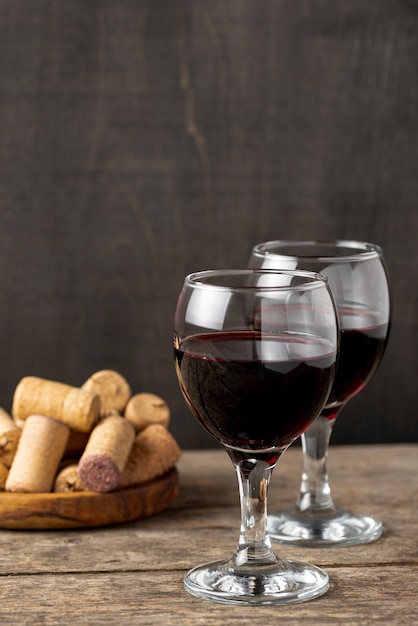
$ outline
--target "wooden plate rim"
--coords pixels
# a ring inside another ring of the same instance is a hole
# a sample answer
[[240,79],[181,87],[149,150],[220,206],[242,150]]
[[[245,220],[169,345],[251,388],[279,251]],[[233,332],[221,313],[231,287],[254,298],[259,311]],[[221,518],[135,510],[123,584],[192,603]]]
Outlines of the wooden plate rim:
[[[174,501],[178,493],[178,470],[174,467],[155,479],[109,492],[101,493],[91,491],[54,493],[30,493],[0,492],[0,529],[55,529],[90,527],[130,522],[162,511]],[[66,520],[65,516],[66,504],[71,510],[72,514]],[[64,509],[64,515],[58,513],[61,504]],[[98,515],[90,515],[93,510],[98,511]]]

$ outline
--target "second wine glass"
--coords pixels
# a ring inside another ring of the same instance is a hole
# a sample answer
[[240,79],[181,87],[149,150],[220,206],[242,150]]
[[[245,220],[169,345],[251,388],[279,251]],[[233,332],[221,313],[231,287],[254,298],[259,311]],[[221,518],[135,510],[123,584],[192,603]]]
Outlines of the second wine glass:
[[336,506],[332,498],[327,469],[327,457],[330,437],[335,419],[347,402],[365,386],[376,370],[382,358],[387,341],[390,322],[390,298],[388,282],[381,247],[370,243],[354,241],[297,241],[281,240],[260,243],[253,248],[249,263],[251,268],[302,269],[320,272],[327,276],[338,309],[340,324],[340,346],[336,376],[330,396],[319,418],[302,436],[303,468],[300,491],[295,505],[284,511],[271,514],[268,524],[271,536],[283,542],[314,547],[326,545],[353,545],[373,541],[379,538],[382,532],[382,522],[371,515],[353,513]]

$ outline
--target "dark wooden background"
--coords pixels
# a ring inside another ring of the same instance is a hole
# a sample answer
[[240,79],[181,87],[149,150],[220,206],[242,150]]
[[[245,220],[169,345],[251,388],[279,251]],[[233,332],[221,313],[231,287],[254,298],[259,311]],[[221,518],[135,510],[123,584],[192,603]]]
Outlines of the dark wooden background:
[[184,448],[217,445],[194,421],[181,398],[173,368],[171,346],[174,307],[185,273],[200,269],[245,265],[254,242],[278,238],[357,238],[382,244],[391,278],[394,306],[394,326],[383,364],[369,386],[349,404],[335,427],[333,443],[418,441],[417,401],[418,235],[417,107],[418,7],[416,0],[49,0],[0,0],[0,404],[9,410],[15,385],[23,375],[32,374],[79,385],[96,369],[115,368],[127,377],[135,391],[151,391],[166,398],[172,408],[172,431]]

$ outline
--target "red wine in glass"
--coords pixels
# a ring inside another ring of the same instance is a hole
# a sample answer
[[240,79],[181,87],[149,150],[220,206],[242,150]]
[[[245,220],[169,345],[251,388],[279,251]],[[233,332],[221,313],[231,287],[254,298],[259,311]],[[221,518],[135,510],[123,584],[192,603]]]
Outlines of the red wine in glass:
[[376,371],[382,359],[387,343],[389,331],[389,324],[375,324],[372,314],[365,315],[361,310],[346,310],[339,310],[341,328],[338,364],[333,386],[325,408],[322,414],[330,419],[334,419],[342,406],[351,398],[362,390]]
[[176,366],[181,387],[192,411],[202,426],[223,443],[234,448],[258,451],[269,449],[262,457],[269,462],[277,461],[280,450],[284,449],[307,428],[321,409],[327,397],[334,376],[335,354],[327,354],[327,349],[323,342],[303,336],[285,334],[265,336],[256,331],[243,331],[200,334],[186,338],[175,351]]

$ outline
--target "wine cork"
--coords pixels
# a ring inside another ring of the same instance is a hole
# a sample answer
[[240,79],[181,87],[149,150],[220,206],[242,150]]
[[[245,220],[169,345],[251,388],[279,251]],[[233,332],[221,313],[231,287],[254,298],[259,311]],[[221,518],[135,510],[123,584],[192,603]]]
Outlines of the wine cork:
[[69,427],[62,422],[44,415],[31,415],[26,419],[15,456],[12,463],[6,482],[6,490],[14,492],[48,492],[52,490],[55,476],[69,437]]
[[154,424],[147,427],[136,436],[128,461],[122,475],[119,486],[123,487],[144,482],[160,476],[173,467],[177,463],[181,456],[181,451],[176,441],[166,428],[160,424]]
[[170,417],[170,410],[166,402],[161,398],[155,394],[142,392],[135,395],[128,401],[125,411],[125,418],[133,424],[137,433],[143,430],[148,426],[152,424],[160,424],[168,428]]
[[77,463],[72,463],[62,468],[58,473],[55,480],[54,485],[54,492],[66,493],[73,492],[77,492],[86,491],[86,487],[81,480],[78,473]]
[[104,416],[114,413],[122,413],[128,401],[132,394],[130,386],[126,379],[120,374],[113,370],[102,370],[95,373],[82,385],[81,389],[91,392],[100,396],[101,400],[101,415]]
[[14,458],[21,433],[20,429],[6,411],[0,407],[0,462],[8,468],[9,468]]
[[5,487],[6,481],[9,471],[8,466],[7,468],[4,464],[0,463],[0,491],[5,491]]
[[16,388],[13,400],[12,412],[15,419],[20,420],[26,420],[31,414],[41,414],[63,422],[73,429],[84,432],[91,431],[100,413],[100,397],[93,393],[66,384],[31,376],[22,378]]
[[78,473],[82,481],[87,488],[97,492],[105,492],[113,490],[118,486],[121,475],[129,456],[135,436],[133,425],[121,416],[111,415],[103,420],[94,428],[78,465]]

